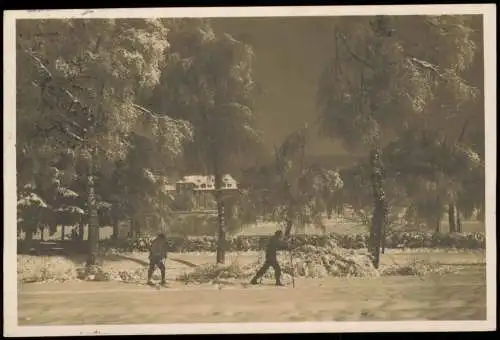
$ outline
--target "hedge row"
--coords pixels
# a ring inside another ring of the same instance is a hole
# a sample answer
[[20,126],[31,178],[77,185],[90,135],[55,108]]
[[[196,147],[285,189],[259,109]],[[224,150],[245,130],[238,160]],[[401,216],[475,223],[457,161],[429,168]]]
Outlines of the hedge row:
[[[485,249],[485,233],[466,233],[454,234],[415,232],[403,232],[392,235],[386,239],[385,247],[390,249],[419,248],[446,248],[469,249]],[[346,235],[341,235],[332,233],[323,235],[294,235],[293,241],[293,245],[297,247],[303,245],[324,246],[330,241],[335,241],[340,247],[348,249],[359,249],[367,247],[368,234]],[[212,252],[216,250],[216,241],[215,237],[208,236],[192,237],[174,237],[168,237],[169,247],[169,251],[174,252]],[[226,250],[231,251],[259,251],[264,250],[270,236],[252,235],[243,235],[227,239]],[[108,248],[112,248],[123,251],[148,251],[151,239],[145,237],[133,240],[105,240],[101,241],[101,247]]]

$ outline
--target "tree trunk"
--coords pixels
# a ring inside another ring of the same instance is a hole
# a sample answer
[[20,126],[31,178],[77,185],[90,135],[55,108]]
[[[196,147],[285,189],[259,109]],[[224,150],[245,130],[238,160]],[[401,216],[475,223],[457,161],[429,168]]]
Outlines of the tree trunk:
[[87,265],[95,265],[97,258],[99,243],[99,231],[98,216],[96,207],[94,187],[94,182],[92,164],[92,159],[90,162],[88,178],[88,186],[87,190],[88,196],[88,210],[89,216],[88,237],[89,245],[87,261]]
[[113,229],[112,238],[113,240],[117,240],[119,236],[119,223],[117,214],[116,209],[115,207],[112,207],[112,220],[113,226],[112,224]]
[[61,240],[64,241],[65,239],[65,225],[61,225]]
[[435,231],[436,233],[440,233],[441,229],[440,231],[441,221],[441,216],[437,216],[435,219]]
[[25,232],[25,239],[27,243],[31,243],[33,239],[33,230],[30,229]]
[[456,232],[461,233],[463,232],[462,225],[461,217],[458,208],[456,210]]
[[221,189],[222,185],[222,177],[220,173],[218,168],[218,164],[214,164],[215,196],[217,209],[218,219],[218,234],[216,258],[216,262],[219,264],[225,264],[225,251],[226,235],[225,216],[224,203],[222,197],[222,193]]
[[113,220],[113,229],[112,238],[113,240],[117,240],[119,236],[119,224],[117,219],[115,217]]
[[374,203],[374,208],[372,217],[371,234],[370,240],[371,244],[371,251],[373,258],[373,263],[375,268],[379,267],[380,262],[381,238],[382,240],[383,230],[386,224],[387,218],[387,205],[384,188],[383,187],[383,167],[381,161],[381,153],[380,146],[376,145],[371,151],[370,156],[371,174],[371,178]]
[[[285,230],[284,236],[287,237],[289,237],[291,234],[291,230],[293,226],[294,221],[294,217],[292,212],[289,210],[287,217],[286,225]],[[290,210],[290,207],[289,208]]]
[[129,237],[131,238],[135,238],[139,237],[139,232],[140,228],[139,227],[139,223],[136,217],[131,217],[130,222],[130,226]]
[[386,238],[386,226],[383,226],[382,236],[381,241],[381,253],[384,254],[385,254]]
[[[373,254],[374,246],[374,242],[375,238],[374,233],[373,222],[370,226],[369,234],[368,245],[367,243],[368,252]],[[373,214],[372,217],[373,219]],[[374,212],[373,213],[374,215]]]
[[481,205],[478,212],[477,217],[478,220],[484,223],[485,221],[485,206],[483,205]]
[[130,239],[134,237],[135,226],[134,217],[130,217],[129,223],[129,227],[128,238],[130,238]]
[[85,227],[86,219],[84,218],[83,217],[79,225],[78,238],[79,241],[82,242],[84,241],[85,237],[84,238],[85,231]]
[[[462,228],[462,224],[459,211],[457,207],[456,212],[456,225],[455,222],[455,218],[453,221],[454,226],[456,227],[456,231],[461,233],[462,232],[463,232]],[[472,115],[469,115],[465,121],[460,134],[458,138],[458,142],[460,143],[464,137],[465,136],[465,132],[471,119],[472,119]]]
[[327,216],[328,220],[331,220],[332,219],[333,211],[333,207],[329,206],[327,209]]
[[448,207],[448,213],[449,231],[450,233],[454,233],[458,230],[456,229],[455,216],[455,208],[454,204],[449,204]]
[[28,229],[25,233],[24,248],[27,250],[29,250],[31,247],[33,243],[33,229]]

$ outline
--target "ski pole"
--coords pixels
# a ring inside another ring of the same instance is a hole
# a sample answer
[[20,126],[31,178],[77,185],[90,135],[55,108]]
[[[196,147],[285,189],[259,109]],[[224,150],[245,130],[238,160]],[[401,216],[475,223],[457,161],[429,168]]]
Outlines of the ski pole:
[[290,263],[291,269],[292,283],[292,287],[295,288],[294,270],[293,259],[293,255],[291,247],[293,239],[293,235],[291,238],[291,239],[289,251],[290,255]]

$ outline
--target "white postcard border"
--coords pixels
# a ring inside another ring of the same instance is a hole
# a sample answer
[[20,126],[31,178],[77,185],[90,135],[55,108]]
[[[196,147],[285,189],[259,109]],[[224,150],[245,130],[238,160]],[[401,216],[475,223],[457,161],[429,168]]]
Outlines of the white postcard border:
[[[104,334],[110,335],[153,334],[295,333],[338,332],[403,332],[456,331],[483,331],[496,329],[496,141],[496,8],[494,4],[453,4],[447,5],[321,6],[299,7],[248,7],[113,9],[4,11],[4,211],[4,305],[4,336],[58,336]],[[484,14],[485,93],[486,217],[487,309],[487,321],[467,321],[339,322],[256,323],[139,325],[118,325],[114,326],[98,325],[74,326],[17,326],[17,295],[16,228],[10,227],[17,223],[16,210],[16,156],[15,152],[16,130],[16,100],[15,19],[63,18],[111,18],[176,17],[250,17],[378,15],[396,15]]]

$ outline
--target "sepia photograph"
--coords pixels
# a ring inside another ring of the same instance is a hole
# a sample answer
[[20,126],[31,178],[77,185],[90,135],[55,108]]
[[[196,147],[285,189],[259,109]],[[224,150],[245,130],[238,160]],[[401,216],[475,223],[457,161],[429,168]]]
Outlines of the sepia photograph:
[[496,330],[496,18],[494,5],[398,6],[188,8],[6,11],[4,24],[4,336],[51,336],[95,334],[253,333]]

